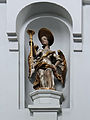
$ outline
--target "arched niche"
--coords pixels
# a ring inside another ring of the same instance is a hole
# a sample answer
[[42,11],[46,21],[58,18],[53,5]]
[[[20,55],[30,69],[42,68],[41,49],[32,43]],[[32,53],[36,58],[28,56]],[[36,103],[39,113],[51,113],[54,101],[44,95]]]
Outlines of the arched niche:
[[[51,49],[56,51],[59,49],[64,53],[67,63],[67,69],[68,67],[66,78],[66,83],[65,88],[62,89],[59,83],[60,82],[56,82],[56,90],[61,91],[59,90],[63,91],[65,98],[65,102],[63,103],[63,107],[68,108],[70,107],[70,48],[72,36],[72,22],[70,14],[66,11],[66,9],[62,7],[52,3],[44,2],[41,3],[34,3],[25,7],[19,14],[17,18],[16,24],[16,29],[19,41],[19,106],[22,107],[27,108],[28,104],[32,104],[32,101],[30,100],[29,93],[30,92],[34,90],[32,84],[29,82],[28,77],[28,57],[30,49],[29,46],[28,41],[29,43],[29,37],[27,33],[26,34],[27,29],[33,29],[35,32],[36,33],[33,38],[35,44],[39,45],[41,48],[41,45],[38,39],[37,35],[40,28],[45,27],[51,30],[53,34],[55,39],[54,43],[51,48]],[[38,9],[39,8],[41,9]]]
[[69,23],[72,27],[72,19],[70,14],[69,13],[64,7],[54,3],[46,2],[37,2],[33,3],[25,7],[21,10],[17,16],[16,21],[16,31],[18,35],[19,33],[19,32],[24,24],[30,19],[41,16],[48,15],[56,16],[60,16],[68,22],[66,23]]

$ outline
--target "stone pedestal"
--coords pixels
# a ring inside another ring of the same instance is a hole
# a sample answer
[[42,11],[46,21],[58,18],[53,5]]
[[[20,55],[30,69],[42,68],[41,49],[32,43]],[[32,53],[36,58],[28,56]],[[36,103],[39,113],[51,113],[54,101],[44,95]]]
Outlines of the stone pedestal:
[[32,112],[33,114],[33,118],[36,120],[57,120],[58,114],[59,113],[61,113],[61,104],[63,100],[63,94],[57,91],[51,90],[37,90],[35,91],[31,93],[30,92],[30,96],[33,102],[33,105],[28,105],[28,107],[31,113]]

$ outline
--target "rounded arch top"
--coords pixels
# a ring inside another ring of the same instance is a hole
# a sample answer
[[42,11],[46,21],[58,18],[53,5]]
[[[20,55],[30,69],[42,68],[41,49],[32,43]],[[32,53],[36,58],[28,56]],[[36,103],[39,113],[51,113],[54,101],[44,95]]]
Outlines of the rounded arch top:
[[54,16],[61,17],[67,21],[67,23],[69,23],[72,27],[72,20],[71,16],[67,10],[63,7],[57,4],[48,2],[35,2],[37,3],[33,3],[23,8],[19,13],[16,20],[16,33],[18,34],[21,28],[24,24],[25,23],[30,19],[37,17],[44,16],[45,15],[49,15]]

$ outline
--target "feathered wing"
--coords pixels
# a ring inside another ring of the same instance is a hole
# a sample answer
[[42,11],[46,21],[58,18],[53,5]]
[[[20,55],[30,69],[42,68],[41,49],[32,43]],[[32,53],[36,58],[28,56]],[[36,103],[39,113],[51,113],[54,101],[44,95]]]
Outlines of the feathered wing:
[[58,51],[58,56],[60,59],[60,63],[57,68],[58,73],[61,77],[62,80],[61,81],[63,88],[65,85],[65,80],[66,76],[67,68],[66,60],[64,54],[63,55],[62,51],[58,50],[57,53]]

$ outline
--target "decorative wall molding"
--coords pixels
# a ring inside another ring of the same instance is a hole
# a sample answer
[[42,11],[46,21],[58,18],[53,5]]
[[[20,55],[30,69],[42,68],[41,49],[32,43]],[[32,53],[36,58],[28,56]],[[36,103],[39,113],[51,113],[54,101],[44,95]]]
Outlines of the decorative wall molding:
[[0,0],[0,3],[6,3],[6,0]]
[[9,42],[9,51],[12,52],[17,52],[18,50],[18,42],[16,33],[14,33],[10,32],[12,33],[7,33]]
[[78,34],[73,34],[73,40],[74,44],[73,51],[76,52],[82,52],[82,35],[77,33]]
[[90,5],[90,0],[82,0],[83,4],[86,5]]
[[[73,21],[73,32],[76,33],[81,33],[82,31],[81,27],[82,25],[82,0],[71,0],[73,1],[67,0],[62,0],[58,1],[52,0],[46,0],[45,2],[41,0],[34,1],[32,0],[24,0],[20,2],[19,3],[19,4],[16,3],[18,2],[14,0],[14,1],[10,3],[10,1],[8,1],[7,8],[7,31],[18,31],[16,30],[17,28],[17,20],[19,15],[23,16],[22,17],[19,22],[20,24],[18,28],[20,28],[20,25],[25,23],[26,19],[27,21],[29,17],[30,19],[30,14],[32,17],[32,11],[33,9],[35,14],[33,15],[38,15],[38,13],[42,13],[50,12],[49,11],[50,8],[51,12],[54,12],[55,15],[56,11],[55,13],[56,10],[61,16],[63,12],[65,11],[69,11],[68,12],[70,15]],[[65,10],[63,11],[62,10],[58,10],[59,7],[63,7],[64,9]],[[68,17],[68,15],[64,14],[63,14],[67,19]],[[15,8],[14,14],[12,11],[12,6],[14,10]],[[43,11],[44,7],[46,7],[46,10],[45,8],[44,12]],[[55,6],[57,7],[53,7],[53,5]],[[40,9],[37,8],[41,7],[40,8]],[[12,22],[10,20],[11,18]],[[49,3],[49,7],[48,6]]]

